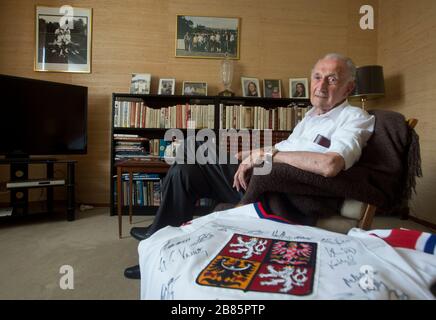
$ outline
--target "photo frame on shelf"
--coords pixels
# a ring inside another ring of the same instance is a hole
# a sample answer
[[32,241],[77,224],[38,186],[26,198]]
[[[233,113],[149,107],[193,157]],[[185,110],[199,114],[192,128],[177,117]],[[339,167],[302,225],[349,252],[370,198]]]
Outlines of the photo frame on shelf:
[[202,96],[207,96],[207,82],[187,81],[183,81],[183,86],[182,93],[183,95]]
[[290,98],[297,99],[308,99],[309,97],[309,85],[308,78],[292,78],[290,79],[289,80],[289,90]]
[[175,79],[173,78],[169,79],[160,79],[159,81],[158,94],[161,95],[174,95],[175,93]]
[[34,71],[52,72],[91,73],[91,61],[92,57],[91,53],[92,39],[92,8],[77,8],[66,5],[61,7],[40,6],[36,6],[35,25],[35,48]]
[[175,56],[186,58],[200,58],[221,59],[225,58],[226,52],[229,59],[240,59],[240,18],[230,17],[197,16],[183,15],[177,15],[176,28],[176,35]]
[[263,81],[264,93],[264,97],[273,98],[280,98],[282,97],[281,88],[281,80],[279,79],[264,79]]
[[255,78],[247,77],[241,77],[242,93],[243,97],[261,97],[260,84],[259,79]]
[[150,94],[151,78],[151,74],[145,73],[136,73],[132,75],[130,89],[130,93],[135,94]]

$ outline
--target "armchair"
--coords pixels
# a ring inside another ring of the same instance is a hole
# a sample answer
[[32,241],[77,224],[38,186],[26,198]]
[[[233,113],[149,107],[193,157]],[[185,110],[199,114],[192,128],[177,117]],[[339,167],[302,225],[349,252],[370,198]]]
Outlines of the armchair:
[[376,123],[374,133],[362,153],[361,159],[350,169],[342,172],[334,178],[326,178],[283,164],[274,164],[270,175],[262,176],[252,176],[247,191],[239,205],[260,201],[275,214],[280,215],[296,223],[313,225],[332,231],[345,233],[354,226],[369,230],[377,208],[387,211],[394,211],[404,205],[405,199],[409,199],[415,187],[415,178],[422,175],[420,166],[419,139],[413,128],[417,122],[416,118],[406,122],[405,117],[396,112],[379,110],[373,110],[368,112],[376,116]]

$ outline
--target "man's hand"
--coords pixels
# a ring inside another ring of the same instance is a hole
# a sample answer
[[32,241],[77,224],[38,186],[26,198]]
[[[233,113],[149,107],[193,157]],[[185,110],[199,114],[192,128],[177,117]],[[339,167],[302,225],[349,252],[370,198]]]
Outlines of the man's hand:
[[250,152],[238,152],[237,156],[238,160],[242,160],[241,164],[240,164],[236,173],[235,173],[233,186],[239,192],[241,188],[247,191],[247,173],[256,165],[260,165],[264,159],[264,149],[263,148],[259,149],[256,149]]

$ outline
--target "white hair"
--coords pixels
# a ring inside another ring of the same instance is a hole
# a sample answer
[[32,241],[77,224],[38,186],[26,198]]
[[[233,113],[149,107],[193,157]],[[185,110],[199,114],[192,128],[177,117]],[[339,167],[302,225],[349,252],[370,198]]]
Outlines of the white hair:
[[[326,55],[323,58],[319,59],[315,65],[319,63],[322,60],[330,59],[331,60],[338,60],[344,62],[348,69],[348,70],[350,77],[350,81],[355,81],[356,77],[356,66],[353,61],[349,58],[341,54],[337,53],[330,53]],[[313,74],[313,69],[312,72]]]

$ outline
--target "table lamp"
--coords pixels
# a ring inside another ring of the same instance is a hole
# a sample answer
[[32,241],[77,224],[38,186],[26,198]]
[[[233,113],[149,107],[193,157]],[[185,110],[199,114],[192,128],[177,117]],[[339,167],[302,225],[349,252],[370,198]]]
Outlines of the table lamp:
[[385,89],[383,71],[383,67],[376,65],[370,65],[368,66],[357,67],[356,82],[356,86],[353,92],[350,96],[350,98],[359,98],[362,103],[362,109],[366,110],[365,109],[365,101],[375,99],[385,96]]

